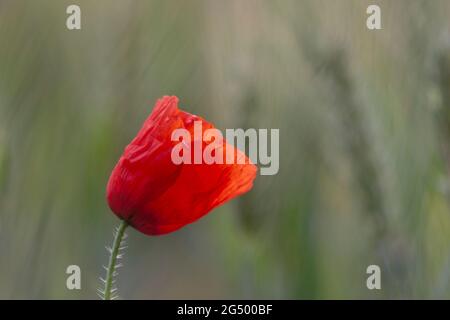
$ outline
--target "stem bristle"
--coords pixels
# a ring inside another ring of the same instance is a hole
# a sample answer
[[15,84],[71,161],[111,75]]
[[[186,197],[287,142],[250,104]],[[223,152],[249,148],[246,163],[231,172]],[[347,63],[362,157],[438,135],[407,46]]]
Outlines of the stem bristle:
[[98,288],[97,292],[98,296],[103,300],[116,300],[119,298],[118,293],[118,289],[116,286],[112,287],[116,282],[114,278],[118,276],[117,269],[123,266],[123,263],[116,264],[118,259],[122,259],[124,254],[123,250],[127,248],[124,244],[127,236],[124,232],[128,224],[124,220],[113,232],[114,238],[113,242],[112,247],[107,246],[105,247],[108,253],[110,254],[108,266],[102,266],[106,271],[106,276],[104,280],[102,277],[99,278],[102,283],[103,290]]

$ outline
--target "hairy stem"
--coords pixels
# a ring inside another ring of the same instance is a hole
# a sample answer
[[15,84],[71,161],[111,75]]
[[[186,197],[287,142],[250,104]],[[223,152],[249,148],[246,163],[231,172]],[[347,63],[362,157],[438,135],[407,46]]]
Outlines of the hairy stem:
[[125,230],[129,223],[123,220],[119,226],[115,235],[113,245],[110,251],[110,256],[106,274],[105,285],[104,296],[104,300],[111,300],[112,294],[112,289],[113,279],[115,275],[116,264],[118,258],[118,254],[121,248],[121,244],[125,234]]

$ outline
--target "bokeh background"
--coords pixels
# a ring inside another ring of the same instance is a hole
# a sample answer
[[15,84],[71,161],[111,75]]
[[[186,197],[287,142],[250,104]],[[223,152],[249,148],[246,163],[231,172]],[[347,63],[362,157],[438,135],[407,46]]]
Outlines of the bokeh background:
[[[274,176],[258,176],[253,191],[219,208],[200,221],[170,235],[149,238],[129,228],[129,244],[118,280],[120,296],[125,299],[182,298],[291,298],[295,299],[352,298],[450,298],[450,0],[363,1],[359,0],[274,0],[180,1],[107,0],[85,1],[41,0],[0,0],[0,299],[94,299],[108,256],[104,246],[112,242],[112,231],[119,221],[109,210],[105,200],[105,187],[110,173],[126,144],[132,139],[151,110],[156,99],[167,93],[179,96],[182,108],[212,121],[218,128],[280,128],[280,172]],[[370,31],[365,27],[368,4],[381,5],[383,30]],[[82,30],[66,30],[66,7],[72,3],[82,7]],[[366,268],[373,263],[382,267],[382,290],[369,291],[366,287]],[[66,268],[73,263],[82,269],[82,289],[70,291],[66,289]]]

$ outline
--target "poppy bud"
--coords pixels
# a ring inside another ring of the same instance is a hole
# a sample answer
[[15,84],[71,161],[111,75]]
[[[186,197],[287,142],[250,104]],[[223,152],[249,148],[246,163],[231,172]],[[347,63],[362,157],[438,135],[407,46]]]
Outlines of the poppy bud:
[[[137,135],[126,148],[112,172],[107,187],[107,199],[112,212],[136,229],[147,235],[157,235],[169,233],[197,220],[218,206],[250,190],[256,176],[257,168],[242,152],[226,142],[222,137],[220,143],[215,142],[214,151],[234,151],[234,159],[245,159],[245,161],[214,163],[175,163],[172,158],[172,150],[180,141],[172,141],[172,133],[177,129],[186,129],[193,138],[187,142],[186,149],[192,153],[198,140],[194,134],[194,126],[201,122],[201,130],[214,129],[213,125],[201,118],[178,109],[178,98],[174,96],[165,96],[157,101],[153,111],[144,123]],[[200,143],[204,148],[214,141],[205,142],[203,138]]]

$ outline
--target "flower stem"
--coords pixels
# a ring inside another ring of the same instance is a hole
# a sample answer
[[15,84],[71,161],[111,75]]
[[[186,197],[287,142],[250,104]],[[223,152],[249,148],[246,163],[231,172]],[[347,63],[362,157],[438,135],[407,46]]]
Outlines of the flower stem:
[[111,248],[109,261],[107,269],[106,277],[105,281],[104,300],[111,300],[112,296],[112,288],[113,280],[115,273],[116,265],[118,257],[119,249],[120,251],[122,241],[125,234],[125,230],[128,224],[124,219],[117,229],[114,240],[112,248]]

